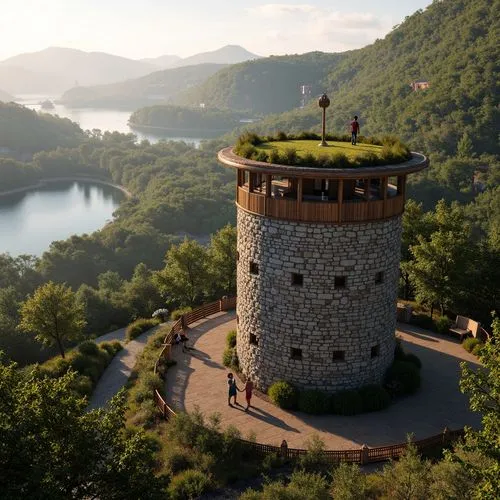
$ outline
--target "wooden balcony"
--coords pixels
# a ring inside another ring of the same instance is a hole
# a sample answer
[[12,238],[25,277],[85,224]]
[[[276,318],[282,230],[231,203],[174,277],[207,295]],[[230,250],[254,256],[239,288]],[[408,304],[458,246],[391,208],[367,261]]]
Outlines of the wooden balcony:
[[327,223],[360,222],[381,220],[402,214],[404,209],[404,193],[378,200],[371,200],[357,199],[341,201],[320,200],[315,201],[266,196],[266,193],[250,192],[246,187],[238,186],[237,193],[237,205],[244,210],[255,214],[274,218],[294,221]]

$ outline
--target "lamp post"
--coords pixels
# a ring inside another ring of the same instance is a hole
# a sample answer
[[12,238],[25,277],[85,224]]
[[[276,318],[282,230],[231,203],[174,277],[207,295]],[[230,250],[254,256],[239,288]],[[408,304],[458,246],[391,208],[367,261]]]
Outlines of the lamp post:
[[324,147],[328,146],[328,145],[325,139],[326,117],[326,108],[330,106],[330,101],[327,95],[323,94],[319,99],[318,104],[321,109],[322,107],[322,140],[319,146]]

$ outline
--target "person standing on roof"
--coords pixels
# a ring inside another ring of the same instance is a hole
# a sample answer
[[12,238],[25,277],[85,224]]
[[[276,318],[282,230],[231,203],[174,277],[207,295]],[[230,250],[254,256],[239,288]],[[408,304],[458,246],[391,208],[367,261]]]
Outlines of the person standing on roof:
[[360,128],[358,120],[358,116],[354,116],[354,120],[352,121],[350,125],[351,129],[351,141],[352,145],[356,145],[357,141],[357,136],[360,131]]

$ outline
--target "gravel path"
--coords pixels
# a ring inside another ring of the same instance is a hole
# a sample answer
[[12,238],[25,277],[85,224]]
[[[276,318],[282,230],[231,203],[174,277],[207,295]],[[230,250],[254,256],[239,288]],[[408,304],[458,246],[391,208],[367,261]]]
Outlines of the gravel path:
[[126,383],[136,362],[137,357],[142,351],[150,335],[156,331],[160,325],[147,331],[132,341],[125,343],[125,332],[126,328],[122,328],[104,335],[95,339],[95,343],[117,340],[123,344],[123,348],[113,359],[99,380],[90,400],[87,410],[91,410],[105,406],[112,398]]

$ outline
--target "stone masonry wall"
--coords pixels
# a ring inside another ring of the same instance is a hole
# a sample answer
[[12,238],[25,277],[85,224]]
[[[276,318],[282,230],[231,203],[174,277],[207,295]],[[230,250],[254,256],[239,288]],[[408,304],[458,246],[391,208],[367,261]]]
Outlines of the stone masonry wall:
[[265,390],[276,380],[286,380],[301,388],[312,388],[332,392],[381,382],[385,371],[394,359],[397,287],[399,271],[401,228],[401,217],[369,223],[336,225],[303,223],[272,219],[250,214],[238,207],[237,332],[237,351],[242,371],[253,379],[261,390]]

